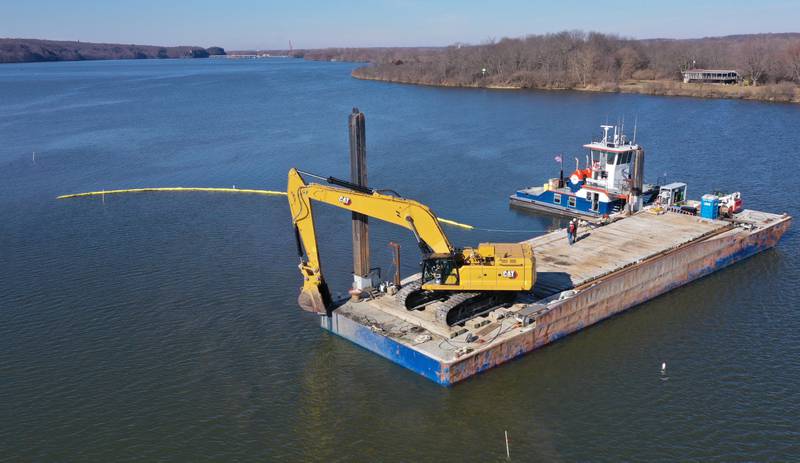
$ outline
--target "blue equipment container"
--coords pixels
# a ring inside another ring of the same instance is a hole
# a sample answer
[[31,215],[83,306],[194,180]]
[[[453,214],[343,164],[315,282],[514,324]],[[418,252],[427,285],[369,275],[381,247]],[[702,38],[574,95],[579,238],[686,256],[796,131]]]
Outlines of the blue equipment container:
[[701,199],[701,205],[700,216],[707,219],[718,219],[719,203],[719,199],[716,195],[706,194]]

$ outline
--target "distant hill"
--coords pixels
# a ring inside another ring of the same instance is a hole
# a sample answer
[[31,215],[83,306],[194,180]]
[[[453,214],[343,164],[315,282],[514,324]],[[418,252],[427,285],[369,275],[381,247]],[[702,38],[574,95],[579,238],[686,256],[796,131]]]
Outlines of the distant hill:
[[225,50],[219,47],[212,47],[205,49],[201,47],[189,46],[166,47],[146,45],[132,45],[82,42],[78,41],[57,41],[32,39],[0,38],[0,63],[95,60],[128,59],[204,58],[212,55],[225,55]]

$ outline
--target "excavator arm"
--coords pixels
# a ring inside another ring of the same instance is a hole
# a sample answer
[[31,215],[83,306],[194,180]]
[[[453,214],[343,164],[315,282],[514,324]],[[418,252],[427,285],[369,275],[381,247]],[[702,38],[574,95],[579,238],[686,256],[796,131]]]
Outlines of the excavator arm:
[[434,213],[426,206],[415,201],[385,194],[329,177],[326,181],[340,186],[331,186],[314,183],[307,184],[295,168],[289,170],[287,192],[300,260],[299,267],[304,279],[298,302],[303,309],[322,314],[329,313],[332,301],[331,294],[323,277],[312,212],[312,200],[328,204],[407,228],[413,232],[423,252],[437,254],[453,254],[453,248],[444,233]]

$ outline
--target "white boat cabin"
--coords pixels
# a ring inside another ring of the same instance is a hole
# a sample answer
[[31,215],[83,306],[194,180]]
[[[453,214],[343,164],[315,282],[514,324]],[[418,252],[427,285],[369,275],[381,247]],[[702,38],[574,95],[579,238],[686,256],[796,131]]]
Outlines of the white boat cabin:
[[[618,132],[616,126],[603,125],[603,139],[582,146],[589,150],[587,157],[587,166],[591,172],[591,176],[586,178],[586,185],[600,188],[615,194],[626,194],[630,189],[633,176],[633,165],[636,151],[642,150],[640,146],[634,142],[628,140],[626,136]],[[613,134],[608,133],[613,128]]]

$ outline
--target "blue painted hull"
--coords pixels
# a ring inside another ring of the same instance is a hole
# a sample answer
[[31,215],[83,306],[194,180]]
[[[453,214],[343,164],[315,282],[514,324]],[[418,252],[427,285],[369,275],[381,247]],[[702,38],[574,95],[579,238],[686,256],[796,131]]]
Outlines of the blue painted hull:
[[[568,202],[565,198],[565,204],[555,204],[552,200],[552,193],[549,200],[543,200],[541,195],[532,195],[519,191],[510,197],[510,203],[513,205],[557,215],[562,216],[577,217],[589,219],[599,219],[606,215],[612,213],[616,205],[609,207],[604,204],[597,212],[591,210],[589,202],[582,198],[576,198],[576,207],[569,207]],[[618,207],[622,207],[622,201]],[[611,211],[609,212],[600,212],[602,211]]]
[[334,311],[330,317],[321,316],[321,327],[327,330],[422,376],[442,386],[451,386],[449,369],[446,365],[388,337],[382,335],[375,332],[368,327],[358,323]]

